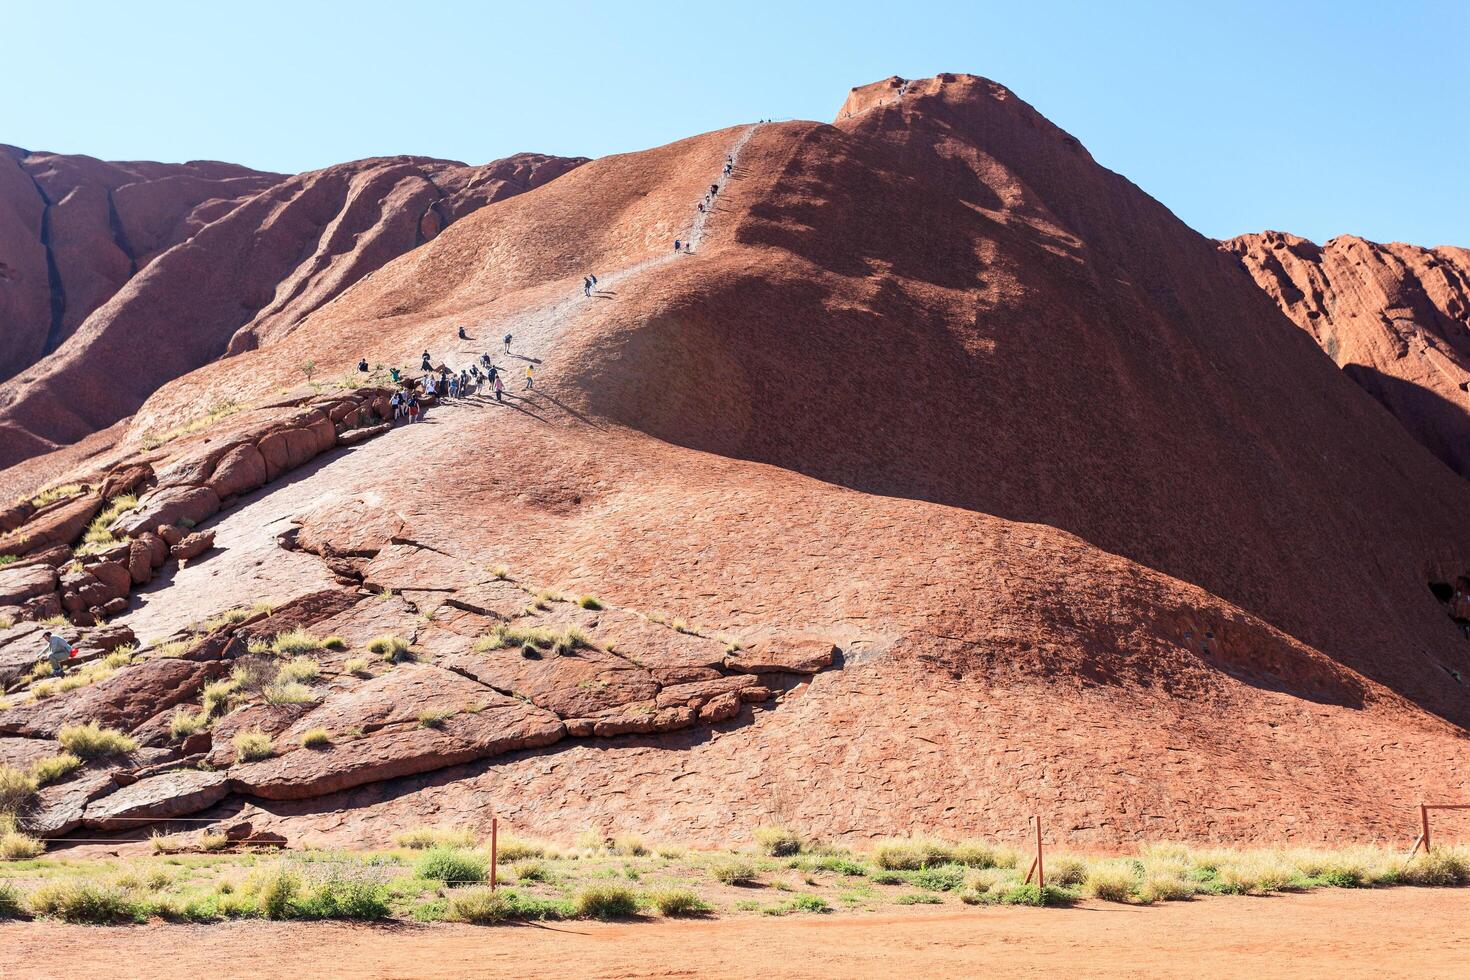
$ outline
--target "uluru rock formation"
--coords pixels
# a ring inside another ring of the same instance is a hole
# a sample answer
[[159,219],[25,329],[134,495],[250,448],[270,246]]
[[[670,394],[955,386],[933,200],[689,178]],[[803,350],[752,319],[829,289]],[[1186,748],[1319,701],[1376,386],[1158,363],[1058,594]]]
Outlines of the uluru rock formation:
[[78,440],[131,414],[159,385],[222,355],[269,343],[289,332],[302,317],[384,263],[436,236],[444,227],[490,202],[539,186],[582,161],[527,153],[478,167],[418,157],[373,158],[286,178],[225,164],[122,164],[0,147],[0,378],[17,375],[0,386],[0,467]]
[[1345,372],[1384,405],[1422,445],[1462,476],[1470,477],[1470,250],[1454,247],[1425,248],[1401,243],[1379,244],[1352,236],[1339,236],[1322,245],[1284,232],[1270,231],[1231,238],[1223,246],[1238,257],[1257,282],[1295,323],[1310,334]]
[[[94,704],[123,705],[141,746],[171,755],[129,763],[121,802],[87,784],[76,826],[109,826],[116,813],[245,815],[254,826],[360,844],[426,820],[483,825],[493,814],[541,835],[624,828],[690,842],[725,842],[775,818],[815,835],[1007,833],[1040,810],[1069,844],[1168,838],[1241,841],[1381,839],[1404,831],[1404,799],[1468,794],[1470,485],[1438,463],[1274,305],[1239,265],[999,84],[965,74],[854,88],[834,122],[745,125],[586,164],[535,190],[483,207],[330,298],[269,343],[199,367],[155,392],[108,448],[73,470],[64,500],[25,501],[8,520],[19,631],[51,603],[134,632],[144,649],[97,685],[36,700],[17,679],[0,730],[33,740]],[[423,423],[385,422],[378,380],[302,386],[302,362],[337,380],[362,359],[417,371],[422,350],[434,364],[469,369],[487,351],[510,380],[510,396],[436,400]],[[247,681],[213,709],[200,689],[294,628],[342,640],[300,700],[266,704]],[[122,539],[70,569],[73,522],[135,476],[139,499],[109,525]],[[311,725],[351,734],[324,750],[299,744]],[[269,757],[240,758],[234,736],[259,729]],[[175,710],[208,714],[192,735],[172,730]],[[184,532],[211,535],[202,554],[176,557]],[[254,408],[215,420],[220,400]],[[394,658],[389,635],[411,649],[412,663]],[[158,667],[172,653],[199,668]]]

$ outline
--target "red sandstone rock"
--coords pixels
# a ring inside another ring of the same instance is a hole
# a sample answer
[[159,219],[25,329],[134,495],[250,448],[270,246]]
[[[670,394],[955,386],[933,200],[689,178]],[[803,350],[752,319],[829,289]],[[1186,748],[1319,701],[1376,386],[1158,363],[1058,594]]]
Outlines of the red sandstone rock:
[[168,558],[170,545],[163,537],[152,531],[143,531],[134,540],[146,546],[148,550],[149,561],[154,569],[161,567]]
[[56,570],[48,565],[41,564],[16,567],[0,567],[0,605],[19,605],[31,598],[53,592],[57,588],[58,576]]
[[59,545],[69,545],[76,540],[104,504],[101,496],[94,493],[84,493],[78,497],[38,511],[23,525],[0,538],[0,555],[22,555]]
[[1400,243],[1382,245],[1349,235],[1331,239],[1324,247],[1287,233],[1269,231],[1230,239],[1222,246],[1237,257],[1265,291],[1297,325],[1310,335],[1343,371],[1386,407],[1420,443],[1463,476],[1470,477],[1470,317],[1470,250],[1452,247],[1428,249]]
[[126,565],[104,561],[87,566],[86,571],[101,583],[106,590],[109,599],[128,596],[132,586],[132,577]]
[[[150,542],[144,540],[140,537],[130,542],[127,566],[133,585],[144,585],[151,579],[154,567],[153,556],[153,548]],[[157,536],[147,535],[156,539]]]
[[42,788],[38,793],[35,804],[25,815],[23,822],[26,829],[37,836],[52,837],[68,834],[82,825],[84,815],[89,803],[117,790],[117,767],[105,766],[99,770],[89,769],[64,782]]
[[145,531],[189,521],[196,524],[215,514],[220,508],[218,497],[210,487],[188,486],[163,487],[140,498],[137,508],[119,518],[112,526],[115,532],[135,538]]
[[195,532],[188,535],[170,549],[172,557],[182,562],[198,556],[211,549],[214,545],[215,535],[213,531]]
[[725,665],[730,669],[752,674],[774,672],[814,673],[832,665],[839,651],[832,641],[814,637],[795,637],[789,639],[783,638],[756,643],[749,649],[736,650],[725,657]]
[[83,825],[97,829],[136,831],[151,821],[188,816],[219,802],[228,792],[227,773],[192,770],[177,770],[149,777],[104,796],[88,805],[83,816]]
[[[556,716],[454,674],[430,666],[406,664],[349,692],[335,695],[293,725],[278,741],[283,754],[269,760],[235,765],[230,771],[230,785],[238,791],[271,799],[301,799],[362,784],[555,743],[566,731]],[[339,740],[326,752],[296,748],[300,732],[319,725],[340,733],[354,727],[365,732],[361,737]],[[425,727],[417,721],[421,713],[434,710],[452,712],[438,727]]]
[[[167,549],[181,542],[185,536],[185,532],[172,524],[159,524],[155,530],[155,537],[163,542]],[[145,531],[139,537],[145,534],[150,533]]]
[[180,659],[156,659],[130,665],[106,680],[33,704],[22,705],[0,712],[0,733],[52,736],[63,726],[92,722],[127,732],[160,712],[192,699],[207,681],[222,674],[221,665],[216,663],[197,663]]

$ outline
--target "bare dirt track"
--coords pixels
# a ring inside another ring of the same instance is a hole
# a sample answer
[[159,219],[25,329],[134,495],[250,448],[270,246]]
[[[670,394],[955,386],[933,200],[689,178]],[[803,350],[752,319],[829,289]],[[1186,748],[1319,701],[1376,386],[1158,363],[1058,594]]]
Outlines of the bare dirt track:
[[1470,889],[1401,889],[1374,891],[1325,890],[1285,897],[1209,899],[1149,908],[1087,903],[1072,909],[916,909],[900,915],[723,919],[719,921],[613,925],[574,922],[512,927],[315,925],[264,923],[107,929],[53,924],[8,924],[0,928],[6,976],[18,978],[110,977],[469,977],[746,977],[971,976],[990,969],[1018,975],[1193,977],[1222,974],[1281,977],[1351,975],[1446,977],[1470,974]]

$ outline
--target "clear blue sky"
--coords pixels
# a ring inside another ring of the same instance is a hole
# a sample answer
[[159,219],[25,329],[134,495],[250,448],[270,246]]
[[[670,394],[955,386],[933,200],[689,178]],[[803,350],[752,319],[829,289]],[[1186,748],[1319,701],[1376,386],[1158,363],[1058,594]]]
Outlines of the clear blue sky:
[[693,2],[339,3],[263,0],[242,3],[58,2],[7,3],[0,29],[0,60],[9,83],[0,121],[0,143],[116,159],[220,159],[292,173],[363,156],[411,152],[479,163],[522,150],[593,156],[643,148],[762,116],[831,120],[849,87],[888,76],[970,71],[1003,82],[1085,143],[1101,163],[1126,175],[1205,234],[1219,237],[1271,227],[1321,239],[1348,232],[1379,240],[1470,245],[1470,4],[1464,0],[1081,2]]

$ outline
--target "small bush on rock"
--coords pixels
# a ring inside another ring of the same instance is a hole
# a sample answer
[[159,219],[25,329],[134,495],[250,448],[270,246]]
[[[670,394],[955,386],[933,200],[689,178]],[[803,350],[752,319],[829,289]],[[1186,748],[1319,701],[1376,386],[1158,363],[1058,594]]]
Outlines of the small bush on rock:
[[14,814],[29,805],[34,798],[37,788],[37,782],[32,775],[8,765],[0,765],[0,814]]
[[368,645],[368,651],[391,663],[411,658],[410,644],[400,637],[393,635],[382,635],[371,640]]
[[273,752],[272,740],[269,735],[258,729],[244,731],[235,735],[232,742],[238,761],[247,762],[268,758]]
[[323,727],[315,727],[302,733],[300,740],[301,747],[307,749],[321,749],[331,746],[331,737],[329,731]]
[[137,747],[135,740],[119,731],[101,727],[94,723],[62,727],[58,734],[58,741],[68,752],[82,759],[91,759],[134,752]]
[[72,753],[65,752],[39,761],[32,765],[30,772],[38,787],[49,785],[64,778],[82,765],[82,760]]

